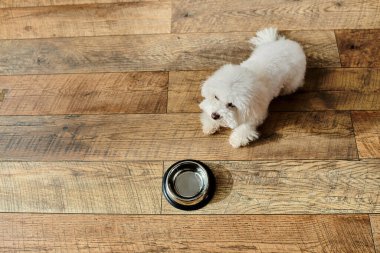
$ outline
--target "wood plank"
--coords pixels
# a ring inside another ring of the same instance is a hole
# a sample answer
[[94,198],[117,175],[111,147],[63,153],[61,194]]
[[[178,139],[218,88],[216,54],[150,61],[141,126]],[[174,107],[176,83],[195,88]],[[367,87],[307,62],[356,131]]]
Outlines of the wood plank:
[[0,98],[0,115],[38,115],[61,114],[90,114],[113,113],[166,113],[168,74],[163,72],[140,72],[134,73],[130,73],[115,73],[81,74],[41,75],[9,76],[0,76],[0,91],[2,95]]
[[360,158],[380,158],[380,112],[352,112],[352,119],[355,132],[357,146]]
[[3,9],[0,13],[0,39],[15,39],[38,38],[61,37],[90,36],[137,34],[170,33],[171,4],[170,1],[149,1],[147,2],[119,3],[111,4],[71,5],[60,6],[40,7],[14,8]]
[[[338,46],[340,53],[341,62],[343,67],[380,67],[380,48],[379,44],[380,38],[380,29],[375,30],[340,30],[336,31],[336,35]],[[380,24],[380,21],[377,22]]]
[[[254,34],[250,33],[240,33],[186,34],[180,35],[172,34],[121,36],[103,37],[57,38],[33,40],[0,40],[0,75],[35,74],[106,72],[145,71],[176,70],[196,70],[213,69],[228,62],[239,63],[247,58],[251,52],[248,40]],[[309,66],[340,66],[339,57],[333,31],[310,32],[304,31],[290,32],[291,37],[301,42],[305,48]]]
[[181,216],[147,215],[142,216],[100,215],[52,215],[30,214],[3,214],[0,217],[1,249],[5,251],[30,251],[35,252],[58,251],[77,252],[81,251],[100,252],[244,252],[355,252],[374,252],[374,247],[371,235],[370,221],[368,215],[311,216],[307,215],[297,216],[281,216],[277,215],[259,216],[222,216],[218,215],[206,216],[185,215]]
[[226,130],[212,136],[204,136],[202,132],[198,114],[140,114],[110,115],[34,116],[0,116],[0,160],[52,161],[57,160],[174,160],[186,159],[190,157],[201,160],[241,160],[264,159],[354,159],[358,157],[349,112],[322,112],[320,113],[272,113],[260,130],[262,136],[260,140],[245,148],[233,149],[228,142],[230,131]]
[[200,112],[199,104],[203,99],[201,95],[201,85],[208,77],[212,75],[213,71],[173,71],[169,73],[168,97],[167,106],[167,113],[193,112]]
[[374,242],[376,250],[376,252],[380,252],[380,215],[378,215],[372,214],[374,215],[370,215],[370,219],[373,235]]
[[380,69],[364,68],[326,68],[322,69],[314,68],[308,68],[306,74],[305,85],[300,89],[306,91],[344,91],[346,92],[351,91],[360,92],[358,91],[367,92],[378,92],[380,88],[378,84],[380,81]]
[[305,52],[307,59],[307,67],[340,67],[339,54],[336,44],[335,34],[331,31],[306,31],[282,31],[281,34],[288,38],[299,42],[302,46]]
[[[380,201],[378,197],[380,193],[380,160],[348,161],[321,161],[305,160],[301,161],[291,160],[283,161],[268,161],[234,162],[227,161],[219,162],[206,162],[215,174],[217,185],[217,191],[212,201],[205,207],[193,213],[199,214],[307,214],[376,213],[380,213]],[[174,208],[163,198],[162,212],[166,214],[182,213],[184,212]],[[173,162],[165,162],[165,168],[169,167]]]
[[[297,93],[287,96],[277,98],[271,103],[270,111],[305,111],[328,110],[380,110],[380,86],[378,85],[380,81],[380,69],[348,68],[330,68],[322,69],[317,68],[313,69],[308,69],[306,73],[305,84]],[[202,100],[200,91],[201,83],[211,75],[212,71],[180,71],[169,73],[168,108],[167,112],[200,112],[198,105]]]
[[160,1],[158,0],[24,0],[20,1],[10,0],[2,0],[0,3],[0,8],[22,7],[30,7],[43,6],[64,5],[84,4],[107,3],[118,3],[131,2],[152,1]]
[[92,213],[145,214],[160,214],[162,162],[142,162],[138,163],[116,162],[99,163],[95,162],[55,162],[51,163],[13,162],[0,162],[0,212],[33,212],[56,213]]
[[301,91],[293,95],[278,98],[271,106],[270,110],[275,111],[313,111],[336,110],[380,110],[380,93],[366,93],[349,91],[343,92],[344,91],[306,92]]
[[297,1],[275,0],[259,0],[255,1],[247,0],[239,0],[235,1],[223,0],[215,1],[211,0],[203,1],[201,5],[199,1],[183,0],[175,0],[173,4],[172,31],[178,33],[201,32],[219,32],[242,31],[250,31],[259,29],[264,27],[273,26],[288,30],[297,29],[308,29],[312,30],[329,29],[359,29],[380,28],[380,3],[376,0],[353,0],[331,1],[317,0],[319,1],[307,0],[301,2]]

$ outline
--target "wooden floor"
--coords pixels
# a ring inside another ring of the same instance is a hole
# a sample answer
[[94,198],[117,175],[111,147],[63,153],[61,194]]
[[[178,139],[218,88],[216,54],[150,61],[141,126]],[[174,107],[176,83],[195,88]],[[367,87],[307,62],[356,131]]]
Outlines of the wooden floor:
[[[1,0],[0,5],[0,252],[354,252],[380,252],[380,2],[376,0],[197,0]],[[229,129],[213,136],[203,136],[199,120],[200,84],[214,70],[226,62],[239,63],[250,54],[249,40],[259,28],[276,25],[284,35],[301,42],[309,59],[305,86],[295,94],[277,99],[271,104],[269,117],[260,129],[261,139],[246,148],[232,149],[228,143]],[[185,212],[172,208],[161,195],[161,182],[164,171],[175,161],[189,158],[202,160],[213,169],[218,182],[216,195],[209,205],[199,211]]]

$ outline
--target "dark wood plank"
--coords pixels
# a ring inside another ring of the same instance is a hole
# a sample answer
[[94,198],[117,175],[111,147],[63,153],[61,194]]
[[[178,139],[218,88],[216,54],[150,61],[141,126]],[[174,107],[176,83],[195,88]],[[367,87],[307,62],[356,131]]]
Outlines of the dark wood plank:
[[310,0],[301,1],[271,0],[262,1],[240,0],[233,1],[225,0],[221,0],[217,1],[209,0],[199,2],[190,0],[173,0],[172,31],[177,33],[200,32],[252,31],[263,27],[274,26],[284,29],[290,30],[295,29],[311,29],[315,30],[326,29],[360,29],[379,28],[380,24],[380,3],[376,0],[354,0],[326,1],[320,0],[316,1]]
[[202,160],[237,160],[272,159],[356,159],[357,153],[349,112],[322,112],[320,113],[272,113],[260,130],[262,136],[260,140],[245,148],[233,149],[228,142],[230,131],[226,130],[212,136],[204,136],[202,132],[198,114],[177,114],[103,115],[43,116],[0,116],[0,160],[50,161],[55,160],[173,160],[186,159],[190,157]]
[[[297,93],[287,96],[277,98],[271,103],[270,111],[306,111],[329,110],[380,110],[380,69],[348,68],[334,68],[320,69],[307,69],[305,84]],[[211,75],[212,71],[180,71],[178,72],[170,72],[169,77],[168,106],[168,112],[200,112],[198,105],[202,100],[200,91],[201,83]]]
[[365,253],[374,252],[370,223],[368,215],[310,216],[306,215],[298,216],[280,216],[276,215],[264,216],[221,216],[217,215],[207,216],[195,216],[191,215],[177,216],[160,216],[80,215],[52,215],[30,214],[0,214],[1,249],[5,251],[30,251],[34,252],[61,251],[76,252],[80,251],[101,252],[245,252],[347,252]]
[[326,68],[322,69],[314,68],[308,68],[306,74],[305,85],[300,89],[306,91],[342,91],[346,92],[350,91],[359,92],[378,92],[380,88],[378,84],[380,81],[380,69],[364,68]]
[[318,91],[314,92],[305,92],[301,91],[289,96],[281,97],[274,101],[269,110],[276,111],[301,111],[346,110],[380,110],[380,93],[368,93],[352,91],[326,91],[322,92]]
[[0,162],[0,212],[32,212],[55,213],[99,213],[140,214],[159,214],[161,207],[161,186],[162,162],[135,162],[131,163],[123,162],[107,162],[103,163],[91,162],[53,162],[49,163],[13,162]]
[[[380,47],[379,43],[380,39],[380,29],[375,30],[340,30],[336,31],[336,35],[341,61],[343,67],[380,67]],[[377,22],[380,24],[380,21]]]
[[370,215],[370,219],[373,235],[374,242],[376,250],[376,252],[380,252],[380,215],[377,215],[373,214],[375,215]]
[[352,112],[352,116],[353,126],[354,126],[357,145],[360,158],[380,158],[380,112]]
[[118,3],[131,2],[152,1],[160,1],[158,0],[24,0],[20,1],[10,0],[2,0],[0,3],[0,8],[22,7],[29,7],[44,6],[65,5],[84,4],[105,3]]
[[[239,63],[247,58],[251,52],[250,45],[247,40],[254,35],[250,32],[242,33],[185,34],[181,35],[169,34],[151,35],[118,36],[67,38],[57,38],[33,40],[0,40],[0,75],[33,74],[73,73],[104,72],[146,71],[173,70],[192,70],[213,69],[229,62]],[[309,66],[340,66],[339,57],[333,31],[327,31],[315,32],[299,31],[290,33],[289,36],[301,42],[305,48]]]
[[113,113],[166,113],[168,73],[159,72],[139,72],[137,73],[115,73],[81,74],[41,75],[9,76],[0,76],[0,115],[38,115],[61,114],[90,114]]
[[137,34],[170,33],[171,5],[171,1],[141,1],[143,2],[104,4],[72,5],[40,7],[12,8],[3,9],[0,13],[0,29],[1,39],[15,39],[38,38],[61,37],[88,36]]
[[[206,162],[215,174],[217,185],[217,191],[212,201],[205,207],[194,212],[198,214],[305,214],[376,213],[380,213],[380,201],[378,197],[380,193],[380,160],[348,161],[321,161],[305,160],[301,161],[291,160],[283,161],[268,161],[234,162],[227,161],[219,162]],[[174,208],[163,198],[163,214],[183,213],[184,212]],[[170,166],[173,162],[165,162],[165,169]]]

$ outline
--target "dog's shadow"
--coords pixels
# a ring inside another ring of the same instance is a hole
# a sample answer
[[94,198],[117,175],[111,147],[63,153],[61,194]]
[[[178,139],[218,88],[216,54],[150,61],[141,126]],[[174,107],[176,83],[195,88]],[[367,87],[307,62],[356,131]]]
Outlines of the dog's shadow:
[[336,109],[336,106],[330,97],[323,93],[324,87],[322,87],[328,77],[328,73],[326,70],[314,69],[308,69],[306,73],[305,82],[304,86],[294,93],[289,95],[281,96],[277,97],[271,102],[267,119],[264,122],[258,129],[261,137],[256,141],[251,143],[249,146],[256,147],[272,142],[279,142],[284,138],[284,134],[291,132],[313,131],[313,124],[328,124],[328,122],[323,123],[326,115],[316,112],[321,110]]
[[295,93],[288,95],[278,97],[273,100],[270,105],[269,110],[271,112],[297,112],[329,110],[336,110],[336,102],[332,96],[327,93],[322,91],[328,91],[329,89],[328,85],[329,81],[331,72],[330,70],[322,69],[307,69],[304,85],[298,89]]

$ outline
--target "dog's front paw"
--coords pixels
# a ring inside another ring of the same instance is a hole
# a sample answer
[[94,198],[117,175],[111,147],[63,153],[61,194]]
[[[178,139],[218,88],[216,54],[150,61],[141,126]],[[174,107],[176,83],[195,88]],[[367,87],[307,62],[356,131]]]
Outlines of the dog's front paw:
[[246,129],[240,129],[238,128],[234,130],[229,139],[229,143],[230,143],[232,147],[237,148],[248,145],[250,142],[255,140],[259,138],[259,136],[258,132],[254,130],[246,131]]
[[207,135],[211,135],[215,133],[218,129],[218,126],[214,125],[203,125],[202,128],[204,134]]

